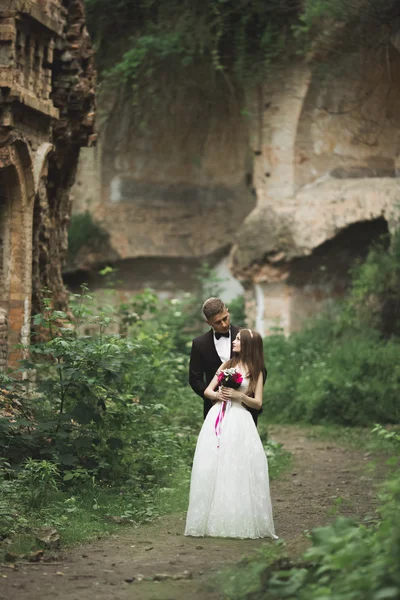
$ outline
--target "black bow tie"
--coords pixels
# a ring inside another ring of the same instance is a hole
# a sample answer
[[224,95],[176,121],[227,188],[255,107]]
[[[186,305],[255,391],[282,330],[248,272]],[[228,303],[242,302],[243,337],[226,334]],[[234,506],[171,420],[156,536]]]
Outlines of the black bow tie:
[[225,333],[215,333],[215,336],[218,341],[221,337],[223,337],[229,338],[230,333],[229,331]]

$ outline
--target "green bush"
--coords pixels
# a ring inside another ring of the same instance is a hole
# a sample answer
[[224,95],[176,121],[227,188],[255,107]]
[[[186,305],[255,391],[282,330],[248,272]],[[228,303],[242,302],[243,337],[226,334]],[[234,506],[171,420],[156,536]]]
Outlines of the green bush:
[[[295,333],[288,337],[279,332],[264,339],[264,349],[268,373],[267,383],[264,389],[265,397],[266,412],[279,421],[305,419],[304,408],[298,407],[298,385],[301,378],[307,381],[310,377],[309,372],[314,373],[318,371],[317,365],[325,366],[324,362],[329,356],[330,350],[337,340],[337,329],[334,319],[329,315],[321,315],[308,324],[300,333]],[[313,388],[313,381],[310,380],[310,393]]]
[[[400,477],[397,472],[381,487],[380,502],[377,515],[373,515],[360,525],[344,517],[338,517],[331,525],[314,529],[310,535],[311,544],[301,558],[294,561],[281,556],[277,561],[273,554],[265,557],[260,556],[247,561],[246,570],[247,576],[243,583],[241,570],[236,569],[231,575],[221,577],[221,587],[227,600],[263,600],[267,598],[273,600],[398,600],[400,596],[400,572],[398,568],[398,560],[400,549]],[[397,457],[400,449],[400,434],[378,427],[374,430],[392,443],[392,451]]]
[[[47,340],[30,344],[30,359],[22,362],[21,370],[27,372],[35,371],[37,382],[31,393],[32,385],[28,382],[25,403],[29,408],[31,419],[18,415],[2,419],[0,443],[4,452],[16,463],[25,456],[55,461],[62,473],[80,466],[91,470],[100,479],[117,481],[129,477],[145,488],[149,477],[154,477],[161,486],[164,474],[176,458],[179,451],[173,427],[163,400],[176,393],[179,383],[178,375],[180,363],[172,353],[167,334],[150,335],[140,331],[135,340],[106,332],[113,319],[105,312],[96,314],[90,306],[90,297],[86,294],[76,297],[71,309],[74,316],[72,320],[64,313],[52,310],[50,299],[46,300],[43,312],[32,319],[42,333],[47,331]],[[80,329],[92,328],[92,335],[80,335]]]
[[325,359],[312,365],[300,378],[297,387],[300,418],[303,406],[305,420],[311,422],[328,422],[349,425],[367,426],[374,422],[385,423],[400,423],[400,405],[398,398],[400,379],[400,365],[398,359],[400,351],[400,344],[393,342],[386,342],[365,337],[354,337],[341,344],[337,344]]
[[400,406],[398,399],[400,384],[400,368],[398,358],[400,351],[400,343],[395,339],[387,341],[380,339],[376,332],[371,331],[363,335],[357,332],[352,336],[343,337],[324,346],[317,330],[314,340],[310,335],[310,330],[304,334],[300,333],[293,335],[288,339],[283,336],[271,336],[265,340],[265,345],[269,374],[265,390],[265,411],[272,419],[280,421],[301,421],[315,423],[329,422],[345,425],[368,425],[375,422],[386,423],[400,423]]
[[247,320],[245,308],[245,303],[244,296],[239,296],[227,302],[229,311],[231,318],[231,322],[242,327],[247,327]]
[[50,461],[46,460],[36,460],[29,457],[25,461],[18,475],[18,479],[21,484],[20,488],[22,493],[23,498],[28,509],[37,509],[47,505],[52,495],[58,491],[58,485],[60,481],[60,474],[57,465]]
[[[182,342],[176,304],[170,302],[162,306],[151,292],[147,292],[134,298],[136,312],[117,311],[126,322],[119,326],[114,320],[114,307],[105,307],[100,311],[95,310],[93,299],[84,286],[83,293],[74,295],[69,314],[53,310],[51,298],[45,299],[42,313],[32,317],[37,334],[32,341],[29,358],[22,361],[19,370],[35,376],[18,383],[10,377],[2,377],[2,385],[14,390],[6,396],[16,402],[0,415],[0,451],[8,460],[0,468],[0,536],[18,535],[23,523],[32,527],[38,522],[59,527],[69,536],[67,515],[74,512],[71,528],[78,518],[78,508],[97,532],[95,512],[107,516],[107,506],[120,517],[138,520],[151,518],[153,499],[158,490],[169,487],[173,471],[187,468],[192,458],[197,431],[201,423],[201,403],[195,401],[186,384],[187,359],[178,351]],[[122,326],[125,335],[108,331]],[[154,319],[143,318],[148,314],[154,315]]]
[[399,329],[400,303],[400,233],[394,232],[389,248],[386,241],[372,248],[365,262],[354,268],[351,291],[347,299],[329,312],[311,320],[303,330],[286,338],[279,333],[265,338],[264,345],[269,375],[265,389],[265,414],[277,421],[301,421],[313,423],[330,423],[365,426],[374,423],[400,423],[400,404],[398,400],[400,388],[400,370],[398,358],[400,354],[400,340],[397,334]]
[[93,250],[100,249],[103,244],[108,243],[109,237],[108,232],[101,227],[101,225],[94,221],[90,212],[86,210],[84,213],[72,215],[68,231],[68,254],[70,261],[74,261],[79,251],[83,248]]
[[400,334],[400,230],[396,230],[389,240],[385,238],[371,249],[365,261],[353,268],[353,284],[346,308],[345,317],[348,322],[354,326],[358,324],[360,328],[372,327],[380,331],[386,337]]
[[272,572],[262,592],[252,599],[269,597],[274,599],[319,600],[326,598],[330,600],[379,600],[400,598],[400,573],[398,567],[398,553],[400,549],[400,479],[399,475],[385,485],[382,496],[383,502],[380,508],[381,520],[376,527],[360,525],[340,516],[332,525],[313,530],[311,537],[312,545],[303,556],[306,565],[292,568],[285,572]]

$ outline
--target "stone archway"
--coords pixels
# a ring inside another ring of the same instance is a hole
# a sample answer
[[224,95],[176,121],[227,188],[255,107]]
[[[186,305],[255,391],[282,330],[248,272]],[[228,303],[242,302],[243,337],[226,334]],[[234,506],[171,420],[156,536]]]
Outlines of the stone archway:
[[5,369],[7,365],[8,347],[8,323],[9,301],[9,286],[10,272],[9,268],[10,262],[10,239],[11,227],[10,222],[11,220],[10,199],[7,193],[7,183],[13,175],[8,173],[9,168],[0,170],[0,370]]
[[[315,61],[307,64],[302,61],[284,67],[280,73],[266,81],[260,105],[262,129],[254,161],[254,183],[257,194],[257,206],[248,216],[235,236],[235,244],[231,252],[232,271],[244,283],[247,290],[247,305],[260,331],[270,330],[277,324],[287,333],[299,327],[305,318],[318,312],[325,300],[345,288],[342,281],[336,286],[336,273],[325,271],[332,276],[329,284],[289,284],[291,274],[296,279],[300,265],[310,270],[316,268],[315,253],[318,249],[327,252],[333,239],[341,240],[341,232],[356,234],[357,227],[384,220],[391,231],[394,225],[400,194],[399,171],[400,157],[400,110],[398,100],[400,89],[400,52],[391,46],[383,58],[378,52],[373,61],[366,59],[365,48],[351,54],[346,52],[330,57],[330,69],[324,75]],[[354,66],[358,59],[357,73]]]
[[12,145],[2,149],[0,176],[0,271],[0,341],[1,345],[0,358],[0,368],[9,367],[15,367],[22,354],[20,350],[15,348],[17,344],[29,345],[31,294],[32,232],[32,217],[34,193],[32,163],[29,150],[25,143],[19,140]]

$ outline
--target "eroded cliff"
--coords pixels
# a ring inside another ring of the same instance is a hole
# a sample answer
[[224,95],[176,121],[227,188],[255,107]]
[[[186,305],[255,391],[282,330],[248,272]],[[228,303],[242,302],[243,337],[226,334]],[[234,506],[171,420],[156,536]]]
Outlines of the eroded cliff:
[[374,29],[368,42],[346,45],[347,30],[331,28],[331,35],[314,45],[312,55],[289,63],[284,61],[269,70],[260,86],[252,91],[245,114],[230,92],[222,86],[218,94],[194,75],[193,86],[175,85],[176,96],[167,98],[160,113],[150,116],[143,131],[135,129],[130,96],[118,92],[102,106],[107,117],[100,131],[100,144],[96,157],[83,155],[75,191],[75,211],[88,210],[110,235],[110,247],[91,254],[84,248],[74,267],[83,268],[109,260],[154,257],[186,260],[221,256],[229,252],[231,271],[245,286],[249,313],[258,329],[265,333],[279,325],[287,332],[296,329],[328,300],[345,292],[349,269],[355,259],[365,256],[370,244],[394,225],[400,194],[398,174],[400,143],[400,52],[395,34],[379,45],[381,33]]

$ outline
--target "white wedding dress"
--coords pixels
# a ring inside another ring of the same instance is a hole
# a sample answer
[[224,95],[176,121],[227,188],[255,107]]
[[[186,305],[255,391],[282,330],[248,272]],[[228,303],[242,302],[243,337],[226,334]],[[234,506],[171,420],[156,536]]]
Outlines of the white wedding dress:
[[[270,537],[277,539],[274,528],[269,486],[268,463],[262,443],[250,412],[237,402],[229,402],[219,431],[216,423],[222,404],[217,402],[208,413],[198,437],[191,476],[190,497],[185,532],[186,536],[204,536],[238,538],[257,538]],[[248,380],[244,379],[240,389],[244,392],[248,386]]]

